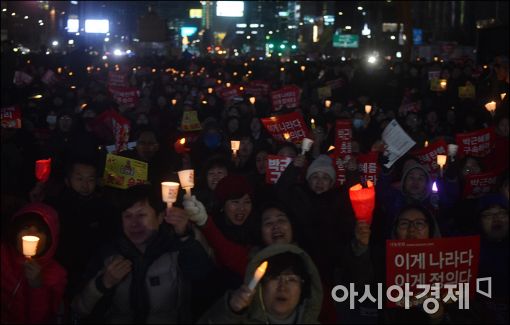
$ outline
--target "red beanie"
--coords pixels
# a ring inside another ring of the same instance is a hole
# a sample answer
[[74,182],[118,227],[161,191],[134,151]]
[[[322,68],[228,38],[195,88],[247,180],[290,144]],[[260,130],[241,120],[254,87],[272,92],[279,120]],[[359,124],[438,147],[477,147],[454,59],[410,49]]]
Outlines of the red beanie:
[[253,189],[246,177],[239,175],[234,175],[230,174],[220,180],[216,187],[214,192],[215,196],[221,205],[222,207],[227,200],[238,199],[247,194],[248,194],[253,201]]

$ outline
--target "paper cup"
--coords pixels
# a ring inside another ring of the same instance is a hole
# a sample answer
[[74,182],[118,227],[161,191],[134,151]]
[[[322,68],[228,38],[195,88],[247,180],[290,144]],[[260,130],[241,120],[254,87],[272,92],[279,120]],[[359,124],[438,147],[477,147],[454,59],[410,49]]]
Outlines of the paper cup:
[[172,203],[176,202],[178,194],[180,184],[175,182],[162,182],[161,184],[162,196],[163,201],[170,205],[170,207]]
[[437,155],[437,164],[441,167],[445,165],[447,160],[447,156],[445,155]]
[[35,170],[36,177],[38,181],[42,182],[46,182],[49,178],[51,171],[51,158],[44,160],[38,160],[36,161]]
[[182,170],[178,172],[178,173],[180,184],[183,188],[190,188],[194,187],[194,171],[193,169],[190,169],[186,170]]
[[235,152],[239,150],[240,146],[240,141],[238,140],[231,140],[231,149]]
[[456,156],[458,149],[458,145],[454,144],[448,144],[448,155],[451,156]]
[[38,237],[34,236],[23,236],[22,239],[22,243],[23,255],[27,257],[31,257],[36,255],[37,250],[37,246],[40,239]]
[[308,138],[304,138],[302,142],[302,151],[304,152],[308,152],[312,146],[314,141]]

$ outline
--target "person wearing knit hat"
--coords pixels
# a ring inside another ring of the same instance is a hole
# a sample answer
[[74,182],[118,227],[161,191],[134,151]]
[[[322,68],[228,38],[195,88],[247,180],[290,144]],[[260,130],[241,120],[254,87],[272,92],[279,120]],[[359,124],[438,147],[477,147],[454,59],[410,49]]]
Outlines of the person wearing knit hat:
[[307,169],[306,178],[308,182],[310,189],[317,194],[320,194],[326,192],[332,188],[335,183],[336,175],[331,158],[325,155],[319,155],[312,163]]
[[420,164],[414,161],[409,161],[404,167],[402,175],[401,187],[402,193],[416,200],[422,200],[426,198],[430,195],[430,176],[427,170]]

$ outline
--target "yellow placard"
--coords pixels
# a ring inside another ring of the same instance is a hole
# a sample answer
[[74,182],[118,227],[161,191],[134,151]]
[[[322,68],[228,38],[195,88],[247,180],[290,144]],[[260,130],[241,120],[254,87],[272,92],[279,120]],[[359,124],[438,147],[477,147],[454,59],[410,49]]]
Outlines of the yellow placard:
[[466,86],[462,87],[458,87],[458,94],[459,98],[474,98],[476,97],[476,93],[475,86],[470,83],[467,83]]
[[148,174],[148,163],[112,154],[107,154],[103,180],[103,184],[114,188],[125,189],[137,184],[146,183]]
[[199,119],[198,121],[197,111],[184,111],[182,120],[181,125],[182,132],[183,131],[197,131],[202,129],[201,126]]
[[317,89],[319,99],[321,99],[331,97],[331,88],[330,86],[326,86]]

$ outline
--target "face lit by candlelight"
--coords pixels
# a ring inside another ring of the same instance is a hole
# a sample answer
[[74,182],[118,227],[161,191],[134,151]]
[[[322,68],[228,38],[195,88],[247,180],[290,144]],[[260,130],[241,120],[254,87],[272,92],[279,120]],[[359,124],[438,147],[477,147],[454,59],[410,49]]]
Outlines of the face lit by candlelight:
[[83,197],[87,197],[91,195],[95,191],[96,185],[96,169],[94,166],[85,164],[77,163],[73,167],[71,172],[66,179],[66,184]]
[[229,221],[233,224],[238,226],[243,225],[247,218],[250,214],[252,209],[252,202],[250,196],[247,194],[238,199],[226,200],[224,207],[225,214]]
[[509,214],[508,209],[503,208],[497,205],[493,205],[493,206],[486,210],[481,213],[481,223],[483,231],[489,238],[489,239],[499,241],[504,239],[508,237],[509,233]]
[[397,222],[396,231],[397,239],[401,240],[410,239],[425,239],[429,238],[430,231],[426,216],[420,210],[410,209],[401,214]]
[[314,173],[309,177],[308,182],[310,188],[313,192],[317,194],[321,194],[331,189],[334,184],[334,182],[328,174],[320,171],[318,171]]
[[228,171],[225,167],[221,167],[217,166],[219,167],[214,167],[210,169],[207,173],[207,182],[209,189],[214,190],[216,187],[219,181],[228,175]]
[[292,314],[298,305],[300,300],[302,289],[302,279],[298,275],[294,274],[289,270],[281,272],[281,274],[275,277],[271,277],[264,281],[262,287],[262,294],[263,302],[269,314],[278,319],[286,319]]
[[262,241],[266,246],[277,243],[288,244],[292,242],[292,227],[289,220],[287,215],[279,209],[275,208],[269,208],[263,212],[262,217]]
[[412,197],[421,198],[426,192],[427,188],[427,184],[428,178],[424,171],[418,168],[410,170],[404,181],[404,192]]
[[124,234],[135,246],[140,247],[144,245],[151,236],[157,232],[159,226],[162,221],[162,215],[158,216],[155,209],[151,207],[147,200],[139,201],[134,204],[122,212],[122,225]]

